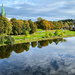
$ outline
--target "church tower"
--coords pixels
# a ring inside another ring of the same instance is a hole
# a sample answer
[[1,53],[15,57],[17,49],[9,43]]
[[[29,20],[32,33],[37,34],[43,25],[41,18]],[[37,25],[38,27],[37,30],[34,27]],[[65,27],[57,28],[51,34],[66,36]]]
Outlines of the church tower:
[[2,3],[2,7],[0,16],[6,17],[6,13],[5,13],[3,4]]

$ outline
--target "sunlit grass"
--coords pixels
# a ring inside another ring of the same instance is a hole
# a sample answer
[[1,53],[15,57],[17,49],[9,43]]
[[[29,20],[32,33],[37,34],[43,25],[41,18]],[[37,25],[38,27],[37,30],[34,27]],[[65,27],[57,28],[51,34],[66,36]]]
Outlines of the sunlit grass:
[[37,29],[37,31],[44,31],[41,29]]
[[[63,30],[58,30],[59,34],[58,33],[59,36],[55,36],[54,34],[56,30],[43,30],[39,32],[40,31],[38,31],[34,33],[29,35],[31,37],[28,37],[24,35],[12,35],[12,38],[13,36],[15,40],[15,44],[22,43],[30,42],[37,41],[46,40],[50,39],[54,39],[66,37],[70,37],[75,36],[75,31]],[[46,38],[46,33],[51,33],[49,32],[53,33],[53,36],[51,37]],[[64,32],[64,36],[60,36],[60,33],[63,32]],[[3,44],[1,45],[0,43],[0,46],[3,46]]]
[[[49,31],[42,30],[42,32],[36,32],[33,34],[31,34],[29,38],[32,38],[30,39],[34,38],[45,37],[45,34],[48,33],[52,32],[54,35],[54,32],[57,30],[47,30]],[[63,30],[58,30],[59,32],[59,36],[61,32],[64,32],[64,35],[67,35],[65,36],[70,35],[75,35],[75,31]],[[12,36],[16,39],[14,40],[25,39],[28,38],[24,35],[18,35],[16,36]]]

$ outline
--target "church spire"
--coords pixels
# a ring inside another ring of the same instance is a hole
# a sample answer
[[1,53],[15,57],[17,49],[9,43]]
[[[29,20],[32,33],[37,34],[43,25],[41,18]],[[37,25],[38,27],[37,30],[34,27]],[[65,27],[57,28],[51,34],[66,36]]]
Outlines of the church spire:
[[3,3],[2,6],[1,15],[5,17],[7,15],[5,13]]

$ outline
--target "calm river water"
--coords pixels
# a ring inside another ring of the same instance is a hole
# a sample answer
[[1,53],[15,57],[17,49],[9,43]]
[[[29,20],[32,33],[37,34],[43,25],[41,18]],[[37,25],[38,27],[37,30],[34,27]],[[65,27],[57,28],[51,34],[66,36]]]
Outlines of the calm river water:
[[68,37],[70,38],[59,39],[51,40],[41,41],[29,43],[22,44],[18,44],[13,46],[8,46],[0,47],[0,75],[75,75],[75,37]]

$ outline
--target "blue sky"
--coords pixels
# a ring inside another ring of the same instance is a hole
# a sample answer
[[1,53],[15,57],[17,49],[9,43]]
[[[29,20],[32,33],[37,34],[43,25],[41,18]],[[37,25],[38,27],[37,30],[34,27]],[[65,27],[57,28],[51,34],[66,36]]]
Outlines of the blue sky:
[[[41,17],[48,20],[54,21],[55,19],[55,21],[63,19],[75,19],[75,0],[0,0],[0,10],[1,8],[2,2],[4,5],[5,11],[8,18],[11,18],[24,19],[26,20],[31,19],[34,21],[36,21],[38,17]],[[1,13],[1,9],[0,11]]]

